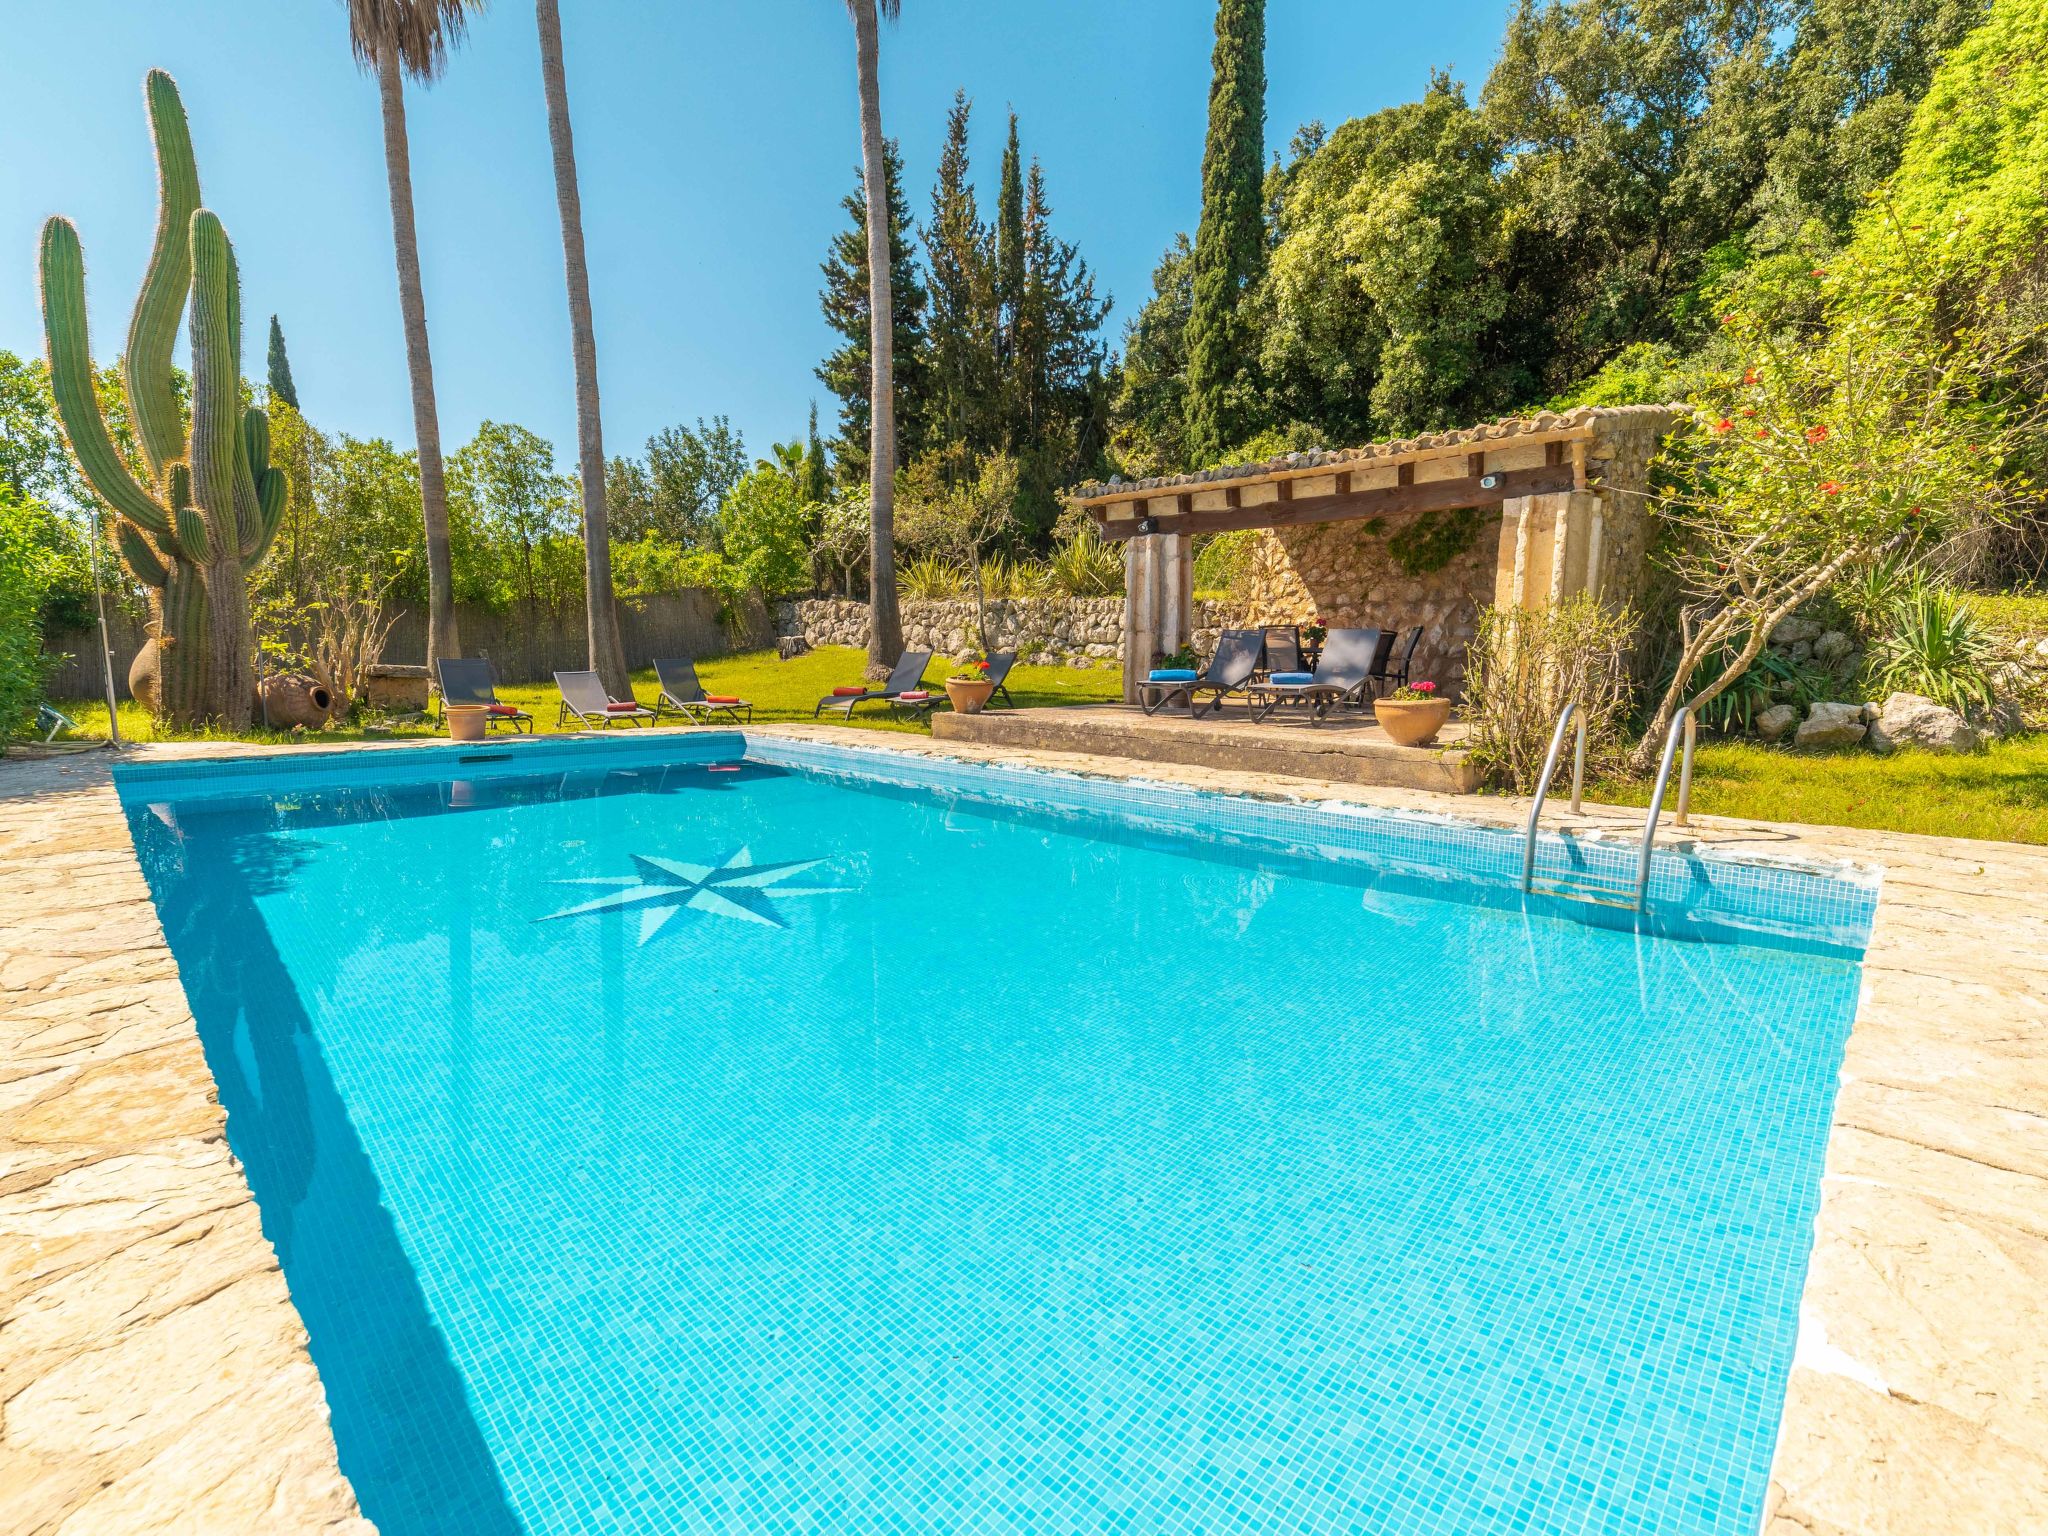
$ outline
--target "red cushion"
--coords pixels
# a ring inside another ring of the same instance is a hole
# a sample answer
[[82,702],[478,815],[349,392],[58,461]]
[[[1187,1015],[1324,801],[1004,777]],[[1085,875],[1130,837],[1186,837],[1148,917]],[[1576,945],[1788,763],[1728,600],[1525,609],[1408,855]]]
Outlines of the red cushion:
[[614,713],[629,713],[640,709],[636,702],[620,702],[614,701],[607,704],[607,711]]
[[736,696],[713,695],[705,694],[704,703],[723,705],[735,705],[744,702]]
[[832,697],[852,697],[863,696],[869,691],[864,687],[835,687],[832,691]]
[[931,693],[926,690],[901,692],[897,697],[900,702],[921,702],[932,697]]
[[495,716],[508,717],[517,716],[520,712],[516,707],[506,704],[494,703],[486,706],[487,712]]

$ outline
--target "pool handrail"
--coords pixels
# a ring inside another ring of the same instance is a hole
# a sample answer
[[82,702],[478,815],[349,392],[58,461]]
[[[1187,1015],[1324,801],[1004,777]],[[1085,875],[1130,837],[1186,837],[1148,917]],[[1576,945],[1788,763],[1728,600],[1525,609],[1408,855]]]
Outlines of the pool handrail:
[[1692,707],[1687,705],[1680,708],[1670,725],[1645,823],[1639,855],[1635,901],[1636,911],[1643,911],[1651,871],[1655,836],[1677,748],[1682,736],[1685,747],[1674,825],[1687,826],[1694,750],[1696,746],[1696,725]]
[[[1532,891],[1538,830],[1541,813],[1554,777],[1566,727],[1578,713],[1577,700],[1568,700],[1559,713],[1527,823],[1521,888],[1526,895]],[[1571,809],[1574,815],[1581,813],[1587,745],[1587,729],[1584,717],[1579,715],[1575,743]]]

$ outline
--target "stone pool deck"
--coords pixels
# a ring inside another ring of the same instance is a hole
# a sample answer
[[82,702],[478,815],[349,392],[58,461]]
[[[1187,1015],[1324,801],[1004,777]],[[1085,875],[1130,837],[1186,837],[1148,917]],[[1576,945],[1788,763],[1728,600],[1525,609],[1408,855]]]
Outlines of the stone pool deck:
[[[110,782],[108,754],[0,761],[0,1529],[27,1536],[115,1533],[370,1532],[336,1463],[322,1394],[296,1313],[225,1135],[210,1075]],[[2048,848],[1702,818],[1680,837],[1760,855],[1879,864],[1886,876],[1835,1112],[1798,1348],[1764,1522],[1765,1536],[1904,1536],[2048,1532]],[[1176,783],[1229,792],[1370,804],[1519,826],[1527,803],[916,738],[836,727],[762,727],[756,733]],[[1641,812],[1595,808],[1545,822],[1584,835],[1631,836]],[[142,749],[150,759],[257,750],[197,745]]]

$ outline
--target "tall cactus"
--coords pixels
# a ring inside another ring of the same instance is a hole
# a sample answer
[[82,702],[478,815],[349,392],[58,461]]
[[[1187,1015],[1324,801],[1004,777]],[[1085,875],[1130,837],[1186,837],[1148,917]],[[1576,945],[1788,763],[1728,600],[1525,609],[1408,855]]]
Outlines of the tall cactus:
[[[114,443],[101,413],[88,336],[82,247],[71,221],[53,216],[43,229],[40,264],[46,342],[54,401],[75,455],[92,488],[118,517],[114,538],[128,568],[149,590],[157,662],[154,704],[159,716],[184,725],[212,719],[235,729],[250,724],[255,688],[246,573],[261,559],[277,529],[285,501],[285,477],[268,463],[268,423],[261,410],[242,407],[239,277],[232,248],[217,216],[202,207],[187,120],[173,79],[153,69],[144,87],[159,172],[159,215],[155,241],[129,330],[122,383],[145,475],[139,479]],[[172,351],[189,297],[193,400],[189,435],[172,368]]]

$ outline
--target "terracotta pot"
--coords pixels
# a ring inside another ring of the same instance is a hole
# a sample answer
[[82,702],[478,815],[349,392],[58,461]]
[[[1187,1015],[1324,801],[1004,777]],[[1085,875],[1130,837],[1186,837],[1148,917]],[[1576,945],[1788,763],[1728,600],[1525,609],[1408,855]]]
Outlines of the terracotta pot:
[[450,738],[459,742],[479,742],[485,739],[488,722],[488,713],[485,707],[472,705],[454,705],[445,710]]
[[272,729],[287,730],[297,727],[320,729],[330,721],[336,700],[325,684],[306,674],[282,673],[264,678],[259,685],[259,718],[267,718]]
[[1375,702],[1375,719],[1395,744],[1406,747],[1421,746],[1433,740],[1450,717],[1452,706],[1448,700],[1438,699],[1403,701],[1382,699]]
[[993,691],[993,683],[985,680],[949,679],[944,684],[954,711],[963,714],[977,714],[982,711]]

